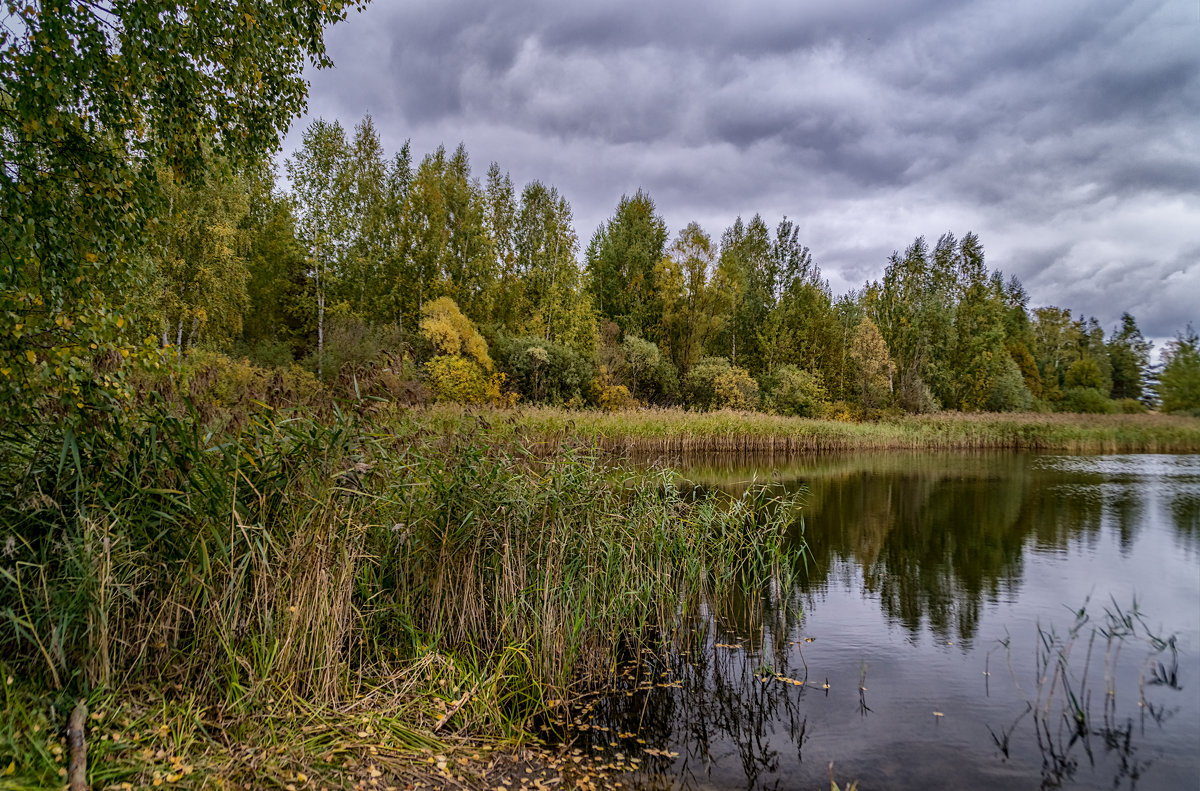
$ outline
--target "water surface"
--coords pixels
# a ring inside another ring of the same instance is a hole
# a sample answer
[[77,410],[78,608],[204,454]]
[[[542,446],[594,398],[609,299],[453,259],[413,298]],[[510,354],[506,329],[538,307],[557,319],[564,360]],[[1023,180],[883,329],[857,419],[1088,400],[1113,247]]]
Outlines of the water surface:
[[646,659],[637,674],[576,719],[589,725],[575,736],[581,749],[599,751],[619,766],[637,765],[624,784],[634,788],[828,788],[830,763],[839,782],[858,780],[860,789],[989,788],[1200,788],[1200,455],[1065,456],[999,453],[888,453],[677,465],[688,481],[736,493],[757,480],[788,490],[806,488],[802,534],[810,549],[797,591],[788,597],[748,591],[742,601],[714,603],[690,650]]

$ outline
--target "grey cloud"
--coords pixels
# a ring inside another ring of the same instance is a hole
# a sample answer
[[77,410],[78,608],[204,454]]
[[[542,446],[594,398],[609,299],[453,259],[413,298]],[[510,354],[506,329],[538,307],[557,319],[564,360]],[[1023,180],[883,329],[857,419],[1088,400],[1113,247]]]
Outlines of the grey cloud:
[[[418,151],[464,140],[476,166],[494,160],[520,180],[537,178],[556,185],[572,201],[581,239],[610,213],[621,193],[649,189],[674,230],[695,218],[715,237],[736,216],[761,211],[771,224],[785,213],[801,221],[815,255],[835,283],[856,284],[878,275],[890,250],[905,247],[914,235],[980,232],[992,263],[1027,279],[1033,300],[1112,316],[1136,304],[1176,322],[1198,311],[1173,295],[1197,283],[1194,227],[1200,227],[1200,128],[1200,61],[1195,56],[1195,19],[1180,3],[1019,0],[1001,5],[977,0],[858,0],[821,6],[784,1],[555,3],[545,0],[385,3],[379,0],[358,17],[330,32],[329,47],[338,68],[313,75],[311,114],[335,115],[348,124],[371,111],[392,149],[411,136]],[[1152,294],[1166,283],[1174,290],[1157,307]]]

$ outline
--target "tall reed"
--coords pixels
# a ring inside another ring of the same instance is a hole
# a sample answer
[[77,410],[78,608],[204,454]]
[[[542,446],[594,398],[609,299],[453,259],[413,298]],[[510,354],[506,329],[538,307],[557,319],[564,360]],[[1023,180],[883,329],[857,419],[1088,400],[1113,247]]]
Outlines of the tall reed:
[[[612,413],[547,407],[526,407],[492,413],[498,425],[507,425],[514,434],[550,450],[572,440],[598,444],[608,450],[667,455],[698,453],[791,455],[805,453],[858,450],[915,449],[1013,449],[1075,452],[1200,452],[1200,419],[1161,415],[975,414],[953,413],[919,416],[896,416],[873,422],[854,423],[725,410],[705,413],[674,409],[643,409]],[[450,431],[463,416],[476,414],[458,407],[438,405],[421,413],[431,425]]]
[[729,501],[680,493],[669,474],[632,476],[608,465],[597,450],[573,448],[551,457],[533,454],[484,420],[464,420],[452,436],[417,423],[379,422],[340,412],[321,420],[266,409],[248,414],[229,432],[205,433],[196,417],[161,407],[112,424],[85,443],[68,431],[59,445],[12,444],[0,471],[11,497],[3,503],[3,538],[12,549],[0,565],[0,658],[48,689],[114,689],[146,677],[184,685],[204,699],[241,710],[285,694],[313,703],[334,703],[432,678],[445,657],[466,657],[480,669],[478,711],[519,718],[578,682],[604,678],[631,643],[665,636],[706,595],[787,576],[798,552],[784,538],[793,503],[772,501],[763,490]]

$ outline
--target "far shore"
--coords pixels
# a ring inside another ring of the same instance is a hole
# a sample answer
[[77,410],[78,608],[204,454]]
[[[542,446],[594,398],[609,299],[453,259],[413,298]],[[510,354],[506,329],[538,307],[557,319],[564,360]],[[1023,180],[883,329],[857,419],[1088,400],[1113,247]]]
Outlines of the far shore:
[[614,412],[536,406],[501,409],[439,405],[413,410],[408,414],[447,431],[459,430],[467,420],[483,419],[502,431],[506,429],[544,448],[564,444],[594,444],[607,450],[660,453],[803,453],[866,450],[908,450],[999,449],[1118,453],[1139,452],[1185,453],[1200,452],[1200,419],[1152,413],[1109,415],[1017,413],[970,413],[947,412],[931,415],[890,417],[870,422],[846,422],[733,411],[693,412],[681,409],[642,409]]

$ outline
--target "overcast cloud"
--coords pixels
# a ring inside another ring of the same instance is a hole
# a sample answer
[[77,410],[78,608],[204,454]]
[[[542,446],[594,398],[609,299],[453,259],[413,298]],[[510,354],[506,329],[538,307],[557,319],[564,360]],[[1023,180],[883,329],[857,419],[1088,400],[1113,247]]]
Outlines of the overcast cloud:
[[1200,325],[1200,9],[1196,2],[843,0],[824,9],[798,2],[560,2],[472,0],[463,2],[379,0],[327,34],[335,69],[311,73],[310,114],[294,124],[284,151],[298,144],[300,130],[318,115],[351,126],[371,112],[390,153],[411,137],[417,158],[441,144],[465,143],[478,176],[495,160],[520,185],[535,178],[557,186],[572,204],[582,245],[623,195],[642,187],[651,194],[673,233],[695,219],[715,238],[737,217],[760,213],[772,227],[785,214],[794,220],[837,294],[880,276],[888,255],[923,234],[932,242],[944,231],[979,234],[990,266],[1021,277],[1035,305],[1054,304],[1096,317],[1110,330],[1124,309],[1133,313],[1147,337],[1168,338],[1190,321]]

